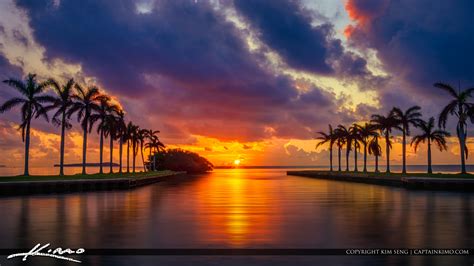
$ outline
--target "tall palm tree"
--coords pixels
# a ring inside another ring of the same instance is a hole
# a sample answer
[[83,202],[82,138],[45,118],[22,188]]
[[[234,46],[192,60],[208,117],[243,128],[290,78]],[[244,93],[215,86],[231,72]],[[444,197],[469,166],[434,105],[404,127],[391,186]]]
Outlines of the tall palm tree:
[[124,171],[122,170],[123,164],[122,156],[123,154],[123,144],[125,140],[126,142],[126,132],[127,126],[126,126],[124,118],[125,114],[123,110],[120,110],[117,117],[117,137],[119,140],[119,173],[121,173]]
[[370,149],[370,142],[371,142],[370,138],[373,137],[378,136],[377,130],[375,126],[371,124],[367,123],[366,122],[363,126],[357,125],[362,144],[363,144],[364,154],[364,161],[363,172],[367,172],[367,158],[368,146]]
[[386,172],[390,174],[390,151],[391,145],[390,134],[393,128],[402,130],[401,129],[397,120],[393,115],[391,112],[386,116],[380,115],[372,115],[372,118],[371,123],[375,125],[385,137],[386,147]]
[[126,153],[127,161],[127,173],[130,173],[130,157],[129,153],[130,149],[130,143],[132,140],[133,131],[135,130],[135,125],[130,121],[129,121],[126,127],[126,129],[124,135],[124,141],[128,142],[127,143],[127,149]]
[[36,79],[36,75],[29,73],[24,81],[12,78],[2,81],[20,93],[23,97],[15,97],[8,100],[0,106],[0,113],[3,113],[17,106],[21,106],[21,117],[22,121],[18,128],[22,131],[22,141],[25,142],[24,175],[29,176],[29,154],[30,138],[31,120],[34,118],[42,117],[48,121],[47,110],[43,105],[44,104],[53,101],[52,97],[47,95],[41,94],[48,85],[48,82],[42,82],[38,83]]
[[146,129],[139,129],[137,133],[137,140],[139,144],[140,148],[140,152],[142,161],[143,168],[145,172],[146,171],[145,162],[143,152],[143,148],[146,137],[147,139],[148,130]]
[[358,150],[360,150],[360,142],[362,142],[362,138],[360,134],[358,125],[356,124],[352,124],[354,125],[349,128],[350,140],[352,141],[354,148],[354,171],[357,172],[358,172],[358,163],[357,158],[358,160],[357,154],[358,156]]
[[129,143],[131,143],[132,149],[132,172],[135,173],[136,159],[136,155],[138,147],[138,136],[139,126],[135,125],[131,122],[129,122],[127,126],[128,141],[127,148],[127,172],[129,172],[129,161],[128,157]]
[[473,107],[472,103],[468,102],[474,89],[474,88],[470,88],[463,91],[459,88],[457,92],[452,85],[441,83],[435,83],[434,86],[441,89],[445,91],[450,95],[452,100],[444,107],[439,116],[438,123],[439,127],[445,129],[447,120],[449,115],[455,115],[458,119],[456,130],[460,146],[461,166],[461,173],[466,173],[465,159],[467,158],[466,148],[467,128],[467,120],[470,116],[473,121],[472,113],[469,112]]
[[329,129],[328,133],[323,132],[319,132],[317,133],[321,135],[316,139],[321,140],[317,143],[316,148],[317,149],[321,146],[327,143],[329,147],[329,152],[330,170],[332,173],[333,169],[333,145],[336,140],[333,130],[332,126],[329,123]]
[[408,108],[404,113],[399,107],[395,107],[391,110],[392,114],[398,122],[402,132],[402,173],[406,175],[406,136],[410,136],[410,125],[417,127],[422,121],[421,116],[422,116],[420,111],[422,107],[416,106]]
[[103,124],[104,137],[109,138],[109,163],[110,161],[109,169],[109,173],[113,173],[113,148],[114,140],[118,139],[120,127],[120,119],[117,115],[117,114],[113,112],[109,112],[107,116],[105,118]]
[[375,156],[375,171],[376,173],[379,172],[378,163],[378,157],[382,155],[382,149],[378,142],[379,135],[377,134],[373,136],[368,145],[368,153]]
[[152,158],[153,159],[153,163],[151,167],[152,170],[156,170],[156,162],[154,154],[152,157],[152,152],[159,152],[163,150],[164,150],[165,146],[159,139],[157,136],[153,136],[148,143],[145,144],[145,148],[149,148],[150,152],[150,162]]
[[52,121],[54,125],[61,126],[60,155],[60,175],[63,176],[64,174],[64,161],[65,139],[65,131],[72,127],[67,114],[69,110],[73,105],[73,99],[74,79],[70,78],[65,84],[61,85],[54,79],[49,79],[48,81],[49,85],[53,88],[57,95],[55,96],[51,106],[47,107],[49,109],[55,109],[57,110],[52,117]]
[[344,143],[346,144],[346,171],[349,171],[349,155],[352,148],[352,142],[351,135],[349,131],[346,127],[342,125],[338,125],[337,129],[338,131],[338,137],[344,139]]
[[415,153],[421,141],[423,143],[427,140],[427,152],[428,168],[427,172],[431,174],[432,172],[431,148],[431,143],[435,143],[438,147],[440,151],[447,150],[447,144],[446,137],[449,137],[451,135],[446,131],[439,129],[434,131],[435,120],[432,116],[428,122],[424,121],[420,122],[419,126],[422,132],[420,135],[414,136],[411,142],[411,145],[414,145]]
[[100,100],[99,108],[96,113],[91,115],[90,124],[91,129],[95,122],[99,122],[97,129],[97,133],[99,134],[100,138],[99,144],[100,148],[99,160],[100,162],[100,168],[99,173],[103,174],[103,141],[105,133],[108,129],[112,122],[110,120],[115,119],[115,115],[119,112],[119,107],[116,105],[111,103],[109,96],[104,95]]
[[338,171],[340,172],[342,171],[341,156],[341,151],[345,144],[345,138],[344,133],[342,133],[337,127],[334,131],[335,142],[338,149]]
[[83,132],[83,141],[82,170],[82,174],[86,174],[87,154],[87,136],[91,129],[89,125],[90,119],[92,114],[101,110],[98,104],[105,96],[100,93],[98,88],[94,86],[85,89],[80,85],[75,83],[76,92],[73,96],[74,103],[68,112],[68,117],[77,112],[77,118],[81,125]]

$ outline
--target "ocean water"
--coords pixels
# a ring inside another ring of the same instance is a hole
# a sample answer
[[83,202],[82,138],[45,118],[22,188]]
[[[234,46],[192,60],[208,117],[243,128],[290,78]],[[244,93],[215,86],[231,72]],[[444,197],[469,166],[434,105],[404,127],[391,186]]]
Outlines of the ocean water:
[[[0,198],[0,209],[3,215],[0,221],[0,248],[30,248],[39,243],[50,243],[55,247],[85,248],[85,255],[72,256],[87,265],[272,265],[474,265],[474,256],[138,256],[87,256],[88,250],[102,248],[119,249],[142,248],[329,248],[474,248],[474,194],[436,191],[413,191],[400,188],[316,179],[286,175],[287,168],[274,169],[218,169],[208,174],[180,177],[131,190],[123,191],[94,192]],[[6,260],[6,256],[0,256],[0,265],[75,265],[48,258],[31,257],[25,263],[19,259]]]

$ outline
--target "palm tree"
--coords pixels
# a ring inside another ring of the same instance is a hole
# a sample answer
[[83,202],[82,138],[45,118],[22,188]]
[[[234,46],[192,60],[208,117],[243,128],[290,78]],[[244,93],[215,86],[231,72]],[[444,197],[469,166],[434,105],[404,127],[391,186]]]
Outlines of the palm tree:
[[143,152],[143,148],[146,137],[147,139],[148,130],[144,129],[139,129],[137,133],[137,141],[138,141],[140,146],[140,150],[142,162],[143,167],[144,171],[146,171],[145,162]]
[[375,171],[376,173],[379,172],[378,165],[378,157],[382,155],[382,149],[380,145],[378,143],[378,139],[379,137],[378,132],[377,134],[373,136],[368,145],[368,153],[375,156]]
[[123,138],[124,136],[124,141],[128,142],[127,143],[127,150],[126,154],[127,160],[127,173],[131,172],[130,171],[130,158],[129,154],[130,148],[130,143],[132,139],[133,131],[135,130],[134,126],[135,127],[132,123],[133,122],[129,122],[126,127],[126,128]]
[[21,105],[21,117],[22,121],[18,128],[22,131],[22,141],[25,142],[25,150],[24,173],[25,177],[29,175],[29,154],[30,138],[31,120],[40,116],[48,121],[47,110],[43,105],[45,103],[50,102],[54,99],[50,96],[42,94],[43,90],[48,86],[48,82],[42,82],[38,83],[36,79],[36,75],[29,73],[24,81],[12,78],[2,81],[22,94],[22,97],[15,97],[7,101],[0,106],[0,113],[3,113],[17,106]]
[[[363,144],[364,148],[364,163],[363,172],[367,172],[367,157],[368,147],[370,150],[370,142],[371,142],[370,138],[378,136],[377,130],[375,126],[371,124],[367,123],[366,122],[363,126],[357,125],[362,144]],[[371,152],[369,149],[369,153]]]
[[156,170],[156,163],[155,156],[152,156],[152,151],[154,151],[158,152],[164,150],[165,146],[159,139],[157,136],[153,136],[148,143],[145,144],[145,148],[149,148],[150,152],[150,163],[152,158],[153,158],[153,163],[151,168],[152,170]]
[[131,122],[129,122],[127,126],[127,136],[128,134],[127,143],[127,172],[129,172],[129,148],[130,142],[132,145],[132,170],[134,174],[135,172],[136,158],[138,140],[138,136],[139,126],[135,125]]
[[104,95],[100,100],[99,108],[96,113],[91,115],[90,122],[90,127],[92,128],[95,122],[99,122],[97,129],[97,132],[100,136],[100,140],[99,144],[100,148],[100,156],[99,154],[100,168],[99,173],[103,174],[103,142],[105,131],[107,131],[109,126],[111,125],[107,122],[111,122],[112,118],[108,118],[109,116],[113,116],[115,120],[115,116],[119,111],[119,107],[116,105],[111,103],[108,96]]
[[329,125],[329,129],[328,133],[322,132],[318,132],[320,135],[321,136],[316,138],[321,141],[317,142],[316,149],[321,146],[327,143],[329,144],[329,150],[330,170],[332,173],[333,169],[333,145],[336,140],[335,135],[333,131],[333,129],[331,125]]
[[97,87],[93,86],[86,89],[76,83],[75,86],[77,93],[73,97],[74,102],[72,106],[68,112],[68,117],[77,112],[77,118],[80,123],[83,130],[83,137],[82,174],[86,175],[86,165],[87,161],[86,157],[87,153],[87,136],[91,129],[89,125],[90,120],[91,116],[94,112],[98,112],[100,108],[98,104],[105,96],[100,93]]
[[105,117],[103,124],[103,128],[104,136],[109,138],[109,153],[110,155],[109,160],[110,164],[109,173],[113,173],[113,146],[114,140],[118,139],[120,127],[120,119],[115,113],[111,112]]
[[415,152],[421,142],[427,141],[427,149],[428,155],[427,154],[428,165],[428,169],[427,171],[430,175],[432,172],[431,149],[431,142],[435,143],[438,147],[440,151],[447,150],[447,146],[446,137],[449,137],[451,135],[446,131],[439,129],[434,131],[435,118],[431,117],[428,122],[424,121],[420,122],[419,126],[422,132],[420,135],[414,136],[411,142],[411,145],[414,145]]
[[117,137],[119,140],[119,173],[123,172],[122,168],[123,164],[122,162],[123,148],[123,144],[125,140],[126,142],[126,129],[127,129],[124,118],[125,114],[123,110],[120,110],[117,117]]
[[395,107],[391,110],[392,114],[398,122],[402,132],[402,173],[406,175],[406,136],[410,136],[410,125],[416,127],[422,122],[421,117],[422,116],[420,112],[421,108],[418,106],[414,106],[409,108],[404,112],[399,108]]
[[344,143],[346,144],[346,171],[349,171],[349,155],[351,150],[352,142],[351,135],[349,131],[346,127],[342,125],[338,125],[337,129],[338,131],[338,137],[344,139]]
[[372,118],[371,123],[375,125],[385,137],[386,147],[386,172],[390,174],[390,151],[391,145],[390,134],[393,128],[401,129],[397,121],[391,112],[386,116],[380,115],[372,115]]
[[358,150],[360,150],[360,142],[362,142],[362,140],[361,136],[359,132],[359,128],[357,124],[352,124],[354,125],[349,128],[350,139],[353,143],[354,149],[354,171],[357,172],[358,172],[358,165],[357,158]]
[[52,86],[57,95],[54,98],[54,100],[51,106],[47,107],[49,111],[49,109],[57,109],[52,118],[52,122],[56,125],[61,127],[60,153],[60,175],[63,176],[64,174],[64,160],[65,138],[65,131],[71,128],[72,126],[67,115],[68,111],[73,105],[73,99],[74,79],[70,78],[68,82],[61,86],[56,80],[52,79],[48,80],[49,85]]
[[334,131],[335,142],[338,149],[338,171],[340,172],[342,171],[341,156],[341,151],[342,149],[345,144],[345,138],[344,133],[339,130],[339,128],[336,128]]
[[448,119],[448,115],[455,115],[458,119],[456,130],[459,141],[460,146],[461,166],[461,173],[466,173],[465,159],[467,158],[466,148],[467,128],[467,120],[469,116],[473,121],[472,112],[469,111],[473,109],[473,104],[468,101],[471,95],[474,90],[474,88],[470,88],[463,91],[459,88],[458,93],[451,85],[443,83],[435,83],[434,86],[443,90],[449,93],[453,97],[450,103],[444,107],[439,116],[438,123],[439,127],[446,129],[446,123]]

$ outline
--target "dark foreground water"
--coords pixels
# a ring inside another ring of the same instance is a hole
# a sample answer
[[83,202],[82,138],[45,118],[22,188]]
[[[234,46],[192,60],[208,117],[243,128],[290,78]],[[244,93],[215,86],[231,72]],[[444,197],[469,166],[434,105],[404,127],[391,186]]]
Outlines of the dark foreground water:
[[[474,248],[474,194],[462,193],[411,191],[397,188],[287,176],[284,169],[228,169],[216,170],[210,174],[171,180],[129,191],[107,192],[94,192],[79,194],[0,198],[0,248],[30,248],[39,243],[50,243],[54,246],[77,248],[93,249],[98,248]],[[474,265],[474,256],[255,256],[251,257],[235,256],[75,256],[86,265],[321,265]],[[0,256],[0,265],[80,265],[47,258],[31,258],[25,263],[19,259],[7,260],[5,256]]]

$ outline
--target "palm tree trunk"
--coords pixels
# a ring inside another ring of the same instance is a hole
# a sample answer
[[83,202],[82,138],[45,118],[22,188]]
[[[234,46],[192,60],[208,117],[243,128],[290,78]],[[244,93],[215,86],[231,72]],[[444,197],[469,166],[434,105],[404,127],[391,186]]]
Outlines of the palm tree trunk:
[[103,162],[103,130],[100,130],[100,145],[99,143],[100,147],[100,168],[99,173],[102,174],[103,172],[103,164],[102,166]]
[[120,173],[124,172],[122,170],[122,162],[123,146],[123,139],[124,138],[120,137],[119,142],[119,173]]
[[136,153],[136,144],[134,140],[132,140],[132,172],[135,173]]
[[[87,141],[87,126],[88,126],[87,122],[85,122],[85,126],[83,134],[83,153],[82,170],[82,174],[85,175],[86,173],[86,159]],[[84,119],[86,119],[85,117]]]
[[61,134],[60,151],[60,171],[59,175],[62,176],[64,175],[64,156],[65,138],[65,129],[66,115],[64,111],[62,114],[61,130]]
[[338,171],[341,172],[341,149],[342,148],[338,147]]
[[390,173],[390,158],[389,160],[390,154],[389,137],[388,129],[386,133],[385,132],[386,144],[386,172],[389,173]]
[[429,137],[428,140],[428,156],[427,154],[428,162],[428,173],[430,174],[432,173],[432,169],[431,154],[431,142]]
[[30,137],[30,126],[31,120],[30,118],[27,122],[26,127],[25,146],[25,157],[24,172],[24,176],[29,176],[29,155]]
[[346,171],[349,171],[349,160],[350,148],[348,143],[346,150]]
[[363,172],[366,173],[367,171],[367,145],[368,144],[364,143],[364,163]]
[[145,161],[144,162],[143,147],[143,142],[141,142],[140,145],[140,150],[142,161],[144,171],[146,172]]
[[405,174],[406,174],[406,130],[407,129],[403,128],[402,137],[402,173]]
[[109,159],[110,164],[110,168],[109,172],[112,173],[113,173],[113,139],[111,134],[109,135],[110,141],[109,139],[110,143],[110,161]]
[[357,149],[355,146],[354,151],[354,163],[355,161],[354,166],[354,171],[357,172],[358,172],[357,157]]
[[465,158],[465,136],[464,127],[462,123],[459,126],[459,136],[461,159],[461,173],[466,173]]
[[129,156],[130,144],[129,140],[127,140],[127,153],[126,151],[127,159],[127,173],[131,172],[130,171],[130,160]]
[[[375,155],[375,171],[376,173],[379,172],[378,161],[378,152]],[[379,146],[378,143],[378,137],[376,137],[375,141],[376,143],[376,145],[377,151]]]
[[333,170],[333,148],[331,144],[329,149],[330,153],[330,172],[334,171]]

